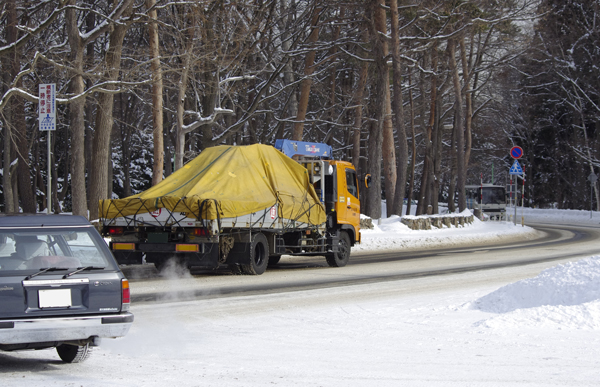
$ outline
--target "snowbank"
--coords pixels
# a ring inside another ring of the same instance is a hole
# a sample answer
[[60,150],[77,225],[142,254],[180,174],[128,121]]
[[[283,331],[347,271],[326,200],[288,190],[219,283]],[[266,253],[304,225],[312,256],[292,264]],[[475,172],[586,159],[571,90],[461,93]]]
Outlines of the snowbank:
[[[547,209],[525,208],[517,207],[517,218],[519,221],[521,216],[524,216],[526,222],[552,223],[555,224],[600,224],[600,212],[595,211],[591,212],[588,210],[565,210]],[[514,207],[510,208],[507,208],[507,215],[514,215]]]
[[[540,235],[537,231],[527,226],[515,225],[511,222],[499,221],[491,221],[483,222],[475,217],[472,224],[466,224],[462,227],[443,227],[439,229],[433,228],[429,230],[413,230],[401,222],[401,217],[394,215],[388,218],[371,221],[375,227],[371,230],[361,229],[362,240],[360,245],[356,245],[352,248],[352,252],[383,251],[389,251],[438,247],[462,246],[471,244],[496,243],[511,240],[521,240],[532,239]],[[457,217],[464,214],[456,214]]]
[[595,256],[575,262],[566,263],[543,271],[536,277],[520,281],[505,286],[475,301],[472,306],[484,312],[495,313],[500,315],[478,322],[477,326],[496,328],[513,325],[520,326],[550,326],[558,328],[579,329],[600,329],[600,256]]

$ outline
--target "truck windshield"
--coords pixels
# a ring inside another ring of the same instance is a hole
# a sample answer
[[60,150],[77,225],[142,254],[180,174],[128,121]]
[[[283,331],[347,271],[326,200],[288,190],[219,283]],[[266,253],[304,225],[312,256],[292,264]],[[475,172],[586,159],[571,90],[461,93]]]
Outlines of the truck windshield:
[[505,204],[505,189],[498,187],[484,187],[483,192],[483,204]]

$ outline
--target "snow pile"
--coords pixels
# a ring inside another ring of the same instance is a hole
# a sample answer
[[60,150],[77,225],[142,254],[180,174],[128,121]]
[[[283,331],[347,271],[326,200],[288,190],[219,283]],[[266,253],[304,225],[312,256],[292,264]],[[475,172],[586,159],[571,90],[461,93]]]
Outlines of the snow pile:
[[[524,216],[526,222],[534,222],[560,224],[600,224],[600,212],[594,211],[591,214],[589,210],[566,210],[547,209],[527,208],[517,207],[517,218]],[[507,207],[507,214],[512,215],[514,214],[514,207],[510,208]]]
[[482,311],[500,315],[478,322],[475,326],[494,328],[500,328],[509,326],[552,327],[563,329],[600,329],[600,255],[575,262],[571,262],[542,271],[537,277],[523,280],[503,287],[475,301],[473,307]]
[[[498,221],[483,222],[475,217],[472,224],[466,224],[462,227],[445,227],[438,229],[434,227],[430,230],[413,230],[401,222],[401,217],[394,215],[388,218],[372,220],[374,229],[361,229],[361,243],[352,247],[352,252],[371,252],[371,251],[416,249],[438,247],[462,246],[472,244],[496,243],[509,240],[524,239],[532,239],[538,235],[537,231],[529,227],[523,227],[519,224],[515,226],[512,222]],[[464,216],[466,213],[460,213],[455,216]]]

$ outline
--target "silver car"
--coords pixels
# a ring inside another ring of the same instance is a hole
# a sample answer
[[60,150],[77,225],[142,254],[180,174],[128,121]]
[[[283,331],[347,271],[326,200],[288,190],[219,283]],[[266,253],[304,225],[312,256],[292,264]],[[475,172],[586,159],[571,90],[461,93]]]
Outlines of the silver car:
[[84,217],[69,215],[28,215],[24,214],[0,215],[0,350],[7,351],[50,348],[55,347],[61,359],[66,362],[81,362],[89,356],[91,347],[98,345],[101,338],[115,338],[123,336],[127,333],[134,319],[133,314],[129,312],[130,300],[129,284],[120,270],[105,242],[94,227]]

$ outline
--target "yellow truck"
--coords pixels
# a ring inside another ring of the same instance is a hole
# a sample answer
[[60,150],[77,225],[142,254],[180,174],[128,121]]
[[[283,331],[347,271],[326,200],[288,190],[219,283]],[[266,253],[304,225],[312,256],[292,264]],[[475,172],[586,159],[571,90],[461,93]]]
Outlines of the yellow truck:
[[160,271],[170,259],[189,268],[195,266],[214,268],[224,265],[245,274],[260,275],[270,266],[276,265],[282,255],[301,256],[324,256],[329,266],[344,267],[349,260],[351,247],[360,242],[360,208],[358,180],[354,166],[348,162],[331,160],[331,147],[325,144],[285,140],[277,140],[275,147],[258,144],[246,146],[218,146],[206,149],[183,167],[155,186],[139,194],[124,199],[100,200],[101,227],[102,235],[110,239],[110,247],[119,264],[132,264],[153,263]]

